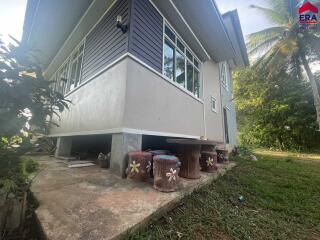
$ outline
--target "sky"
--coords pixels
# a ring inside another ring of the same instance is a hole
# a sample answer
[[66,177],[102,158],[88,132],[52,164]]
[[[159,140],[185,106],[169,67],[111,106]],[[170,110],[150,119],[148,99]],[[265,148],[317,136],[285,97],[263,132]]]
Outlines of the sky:
[[258,12],[256,10],[249,7],[251,4],[262,6],[268,6],[266,0],[216,0],[219,9],[222,14],[228,11],[230,11],[236,9],[238,10],[238,12],[242,29],[244,36],[247,36],[248,34],[262,30],[269,26],[271,26],[267,19]]
[[14,37],[19,40],[21,40],[22,34],[22,30],[24,18],[24,16],[27,0],[0,0],[0,34],[3,35],[5,41],[8,41],[8,34],[12,35]]

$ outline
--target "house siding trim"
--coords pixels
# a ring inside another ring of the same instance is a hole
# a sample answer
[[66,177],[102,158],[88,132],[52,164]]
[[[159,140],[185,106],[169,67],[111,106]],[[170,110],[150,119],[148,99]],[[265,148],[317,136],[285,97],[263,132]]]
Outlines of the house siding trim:
[[[73,29],[71,33],[69,34],[67,38],[59,49],[56,54],[51,61],[44,71],[44,74],[47,74],[48,70],[53,67],[52,66],[58,57],[65,47],[68,42],[72,37],[76,30],[80,25],[83,20],[86,16],[91,8],[98,0],[93,0],[92,2],[81,18],[79,20],[76,25]],[[80,43],[76,44],[77,46],[86,39],[86,38],[92,31],[96,26],[112,8],[114,5],[118,0],[113,0],[109,7],[106,10],[101,16],[98,20],[90,29],[85,35],[79,42]],[[49,75],[50,78],[55,74],[56,70],[55,70],[53,74]],[[58,66],[57,69],[61,67],[62,64]],[[63,61],[64,62],[67,60]]]
[[82,71],[82,81],[86,81],[88,79],[93,75],[103,69],[105,65],[108,65],[120,56],[127,52],[128,46],[128,32],[124,33],[116,27],[115,20],[117,15],[121,15],[125,24],[129,24],[130,19],[129,12],[130,12],[129,7],[130,5],[128,0],[118,0],[109,13],[104,16],[91,32],[87,35],[86,40],[86,47],[84,51],[84,55]]
[[86,131],[72,132],[64,134],[63,133],[59,134],[50,134],[46,136],[51,137],[65,137],[70,136],[91,135],[110,134],[119,133],[129,133],[133,134],[150,135],[160,136],[173,137],[185,138],[198,139],[200,138],[200,136],[190,135],[181,134],[175,133],[163,132],[144,130],[140,129],[126,128],[114,128],[110,129],[92,131]]
[[147,64],[152,67],[157,71],[161,73],[162,71],[162,65],[163,45],[162,41],[163,37],[163,18],[150,2],[149,0],[131,0],[130,32],[129,33],[129,43],[128,52],[135,56]]

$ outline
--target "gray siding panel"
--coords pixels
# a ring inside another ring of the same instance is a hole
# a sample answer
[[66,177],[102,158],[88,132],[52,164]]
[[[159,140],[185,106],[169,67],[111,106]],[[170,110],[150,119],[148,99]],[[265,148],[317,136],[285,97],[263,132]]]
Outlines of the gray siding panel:
[[123,34],[121,30],[116,28],[116,19],[117,15],[121,15],[125,24],[129,22],[129,0],[118,0],[112,8],[102,19],[89,34],[86,39],[86,43],[84,52],[84,56],[82,70],[82,81],[86,80],[98,72],[111,63],[119,57],[127,52],[128,48],[128,33]]
[[130,29],[129,52],[156,70],[161,73],[162,71],[162,60],[163,38],[163,19],[162,17],[148,0],[132,0],[132,7]]

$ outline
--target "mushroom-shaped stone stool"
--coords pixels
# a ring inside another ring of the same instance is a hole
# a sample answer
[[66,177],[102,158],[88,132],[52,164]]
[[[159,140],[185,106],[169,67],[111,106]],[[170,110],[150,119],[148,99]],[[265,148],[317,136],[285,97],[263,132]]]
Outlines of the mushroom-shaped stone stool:
[[177,190],[178,188],[179,177],[178,176],[179,172],[180,162],[178,158],[174,156],[170,155],[156,155],[153,159],[153,167],[154,179],[154,183],[153,187],[158,190],[164,192],[172,192]]
[[216,152],[206,151],[202,151],[201,154],[200,161],[201,171],[208,172],[212,173],[218,170],[217,161],[217,154]]
[[[148,153],[149,151],[152,155],[152,159],[155,157],[153,156],[162,155],[170,155],[169,151],[167,150],[149,150]],[[154,177],[153,172],[153,159],[151,163],[151,167],[150,176],[153,177]]]
[[129,161],[127,171],[127,177],[131,179],[140,181],[149,179],[151,167],[152,154],[148,152],[134,151],[136,152],[130,152],[129,155]]

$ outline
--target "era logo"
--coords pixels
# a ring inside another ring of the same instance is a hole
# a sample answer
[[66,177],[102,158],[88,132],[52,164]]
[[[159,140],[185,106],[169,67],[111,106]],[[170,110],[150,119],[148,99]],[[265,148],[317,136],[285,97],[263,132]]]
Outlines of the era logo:
[[299,15],[299,20],[300,24],[305,25],[305,24],[314,25],[318,23],[317,15],[318,13],[318,7],[309,2],[306,2],[300,7],[298,11]]

